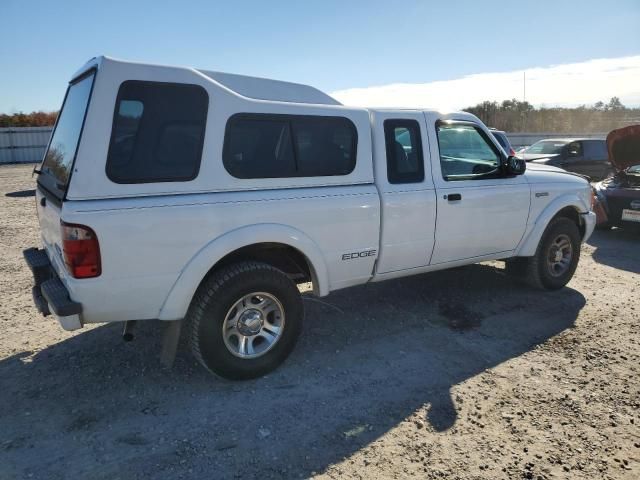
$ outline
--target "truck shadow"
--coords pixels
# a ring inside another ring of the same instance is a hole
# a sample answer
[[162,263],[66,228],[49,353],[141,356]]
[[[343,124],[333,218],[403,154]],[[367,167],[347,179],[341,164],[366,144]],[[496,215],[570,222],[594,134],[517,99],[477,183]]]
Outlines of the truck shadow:
[[26,190],[16,191],[5,193],[5,196],[11,198],[22,198],[31,197],[35,196],[35,189],[28,189]]
[[586,243],[596,248],[592,256],[594,261],[614,268],[628,271],[634,273],[640,273],[640,229],[628,229],[615,228],[611,230],[600,231],[596,230]]
[[455,427],[460,402],[474,402],[472,395],[491,395],[490,376],[484,392],[458,393],[453,401],[450,389],[482,372],[520,355],[572,326],[586,300],[578,291],[567,288],[557,292],[535,292],[514,283],[494,266],[484,264],[343,290],[321,300],[305,296],[306,326],[296,350],[279,370],[258,380],[239,383],[220,380],[202,371],[183,347],[172,370],[163,370],[157,362],[161,341],[160,329],[152,321],[141,324],[134,342],[121,344],[118,325],[91,328],[38,352],[14,355],[0,362],[3,391],[0,397],[0,430],[2,434],[0,476],[75,477],[108,478],[126,470],[129,479],[141,476],[161,477],[181,472],[181,478],[201,478],[215,472],[216,478],[245,477],[297,478],[321,471],[359,450],[409,418],[436,433]]

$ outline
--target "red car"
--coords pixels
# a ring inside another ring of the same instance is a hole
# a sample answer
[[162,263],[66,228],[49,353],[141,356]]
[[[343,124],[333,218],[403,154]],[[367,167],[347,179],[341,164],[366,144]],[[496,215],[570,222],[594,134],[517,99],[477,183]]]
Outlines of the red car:
[[606,138],[609,159],[615,170],[614,174],[606,179],[594,185],[595,201],[594,207],[597,217],[597,228],[610,228],[614,226],[640,228],[640,125],[634,125],[611,131]]

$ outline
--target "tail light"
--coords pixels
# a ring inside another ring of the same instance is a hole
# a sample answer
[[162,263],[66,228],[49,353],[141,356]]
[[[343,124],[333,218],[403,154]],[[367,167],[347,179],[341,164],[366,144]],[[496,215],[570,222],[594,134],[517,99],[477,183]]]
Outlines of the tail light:
[[510,156],[516,156],[516,154],[515,150],[511,147],[510,146],[509,155]]
[[99,276],[101,273],[101,262],[99,244],[96,234],[91,228],[83,225],[61,222],[62,245],[63,249],[64,259],[67,269],[74,278],[90,278]]

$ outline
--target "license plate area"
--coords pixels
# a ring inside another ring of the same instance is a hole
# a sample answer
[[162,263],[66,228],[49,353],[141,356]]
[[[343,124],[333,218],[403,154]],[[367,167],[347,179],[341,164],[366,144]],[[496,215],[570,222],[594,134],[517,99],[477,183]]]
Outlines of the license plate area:
[[640,222],[640,210],[623,209],[622,212],[622,221]]

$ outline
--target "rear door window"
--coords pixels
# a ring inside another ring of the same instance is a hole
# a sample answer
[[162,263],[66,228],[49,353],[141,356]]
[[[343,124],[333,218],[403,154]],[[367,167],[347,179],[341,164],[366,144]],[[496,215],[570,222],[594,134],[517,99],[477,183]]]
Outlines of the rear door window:
[[393,184],[414,183],[421,183],[424,179],[424,165],[419,124],[414,120],[397,119],[399,120],[385,120],[384,126],[387,162],[387,175],[389,183]]
[[204,88],[196,85],[135,81],[126,81],[120,87],[116,103],[110,144],[106,168],[108,178],[117,183],[141,183],[187,181],[194,179],[197,175],[200,167],[208,107],[208,95]]
[[95,70],[72,82],[69,87],[50,142],[42,164],[39,182],[47,189],[56,193],[61,199],[68,184],[81,135],[95,75]]
[[585,159],[592,160],[605,160],[608,158],[608,154],[606,145],[606,141],[593,140],[595,141],[584,141],[584,153]]

